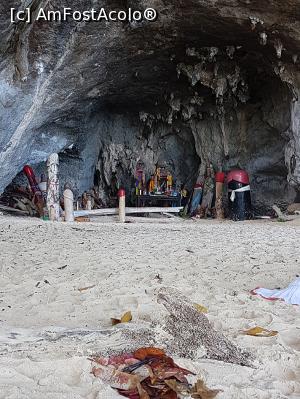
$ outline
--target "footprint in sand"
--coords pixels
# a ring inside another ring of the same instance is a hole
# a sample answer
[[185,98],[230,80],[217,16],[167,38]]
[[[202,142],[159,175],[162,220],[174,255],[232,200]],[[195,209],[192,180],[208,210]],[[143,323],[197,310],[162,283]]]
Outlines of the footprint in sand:
[[118,309],[121,313],[123,308],[124,310],[125,311],[132,310],[137,308],[139,304],[139,300],[137,297],[124,294],[124,295],[119,293],[119,295],[113,298],[112,303],[113,304],[115,309]]
[[290,381],[295,382],[300,381],[300,369],[298,372],[296,364],[294,369],[291,365],[286,365],[286,367],[283,363],[277,364],[279,363],[275,362],[269,364],[272,376],[274,378],[279,381],[283,381],[288,382]]
[[300,351],[300,329],[293,328],[295,329],[283,330],[281,333],[281,340],[284,346],[287,347],[294,349],[292,350]]
[[242,319],[255,322],[258,325],[268,326],[272,323],[273,319],[272,315],[268,313],[262,312],[256,312],[251,310],[243,309],[231,309],[229,310],[224,312],[224,317],[228,318],[229,319]]
[[293,381],[283,382],[285,381],[275,381],[274,383],[274,387],[280,391],[281,393],[290,397],[297,398],[299,398],[300,390],[300,383]]

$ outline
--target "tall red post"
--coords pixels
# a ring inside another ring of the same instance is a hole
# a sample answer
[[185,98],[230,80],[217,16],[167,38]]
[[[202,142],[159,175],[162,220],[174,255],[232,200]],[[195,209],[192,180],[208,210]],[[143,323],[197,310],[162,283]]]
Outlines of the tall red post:
[[126,194],[124,189],[120,189],[118,192],[119,202],[119,222],[121,223],[125,223],[126,219],[126,208],[125,210],[126,204]]

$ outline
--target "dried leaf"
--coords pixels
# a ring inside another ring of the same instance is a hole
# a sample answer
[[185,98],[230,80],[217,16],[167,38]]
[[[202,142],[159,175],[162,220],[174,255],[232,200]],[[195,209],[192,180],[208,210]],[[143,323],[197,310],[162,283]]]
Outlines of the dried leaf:
[[185,396],[189,396],[189,386],[190,385],[181,383],[174,379],[168,379],[163,382],[175,392],[178,394]]
[[76,217],[75,220],[77,222],[90,222],[90,218],[88,217]]
[[132,315],[130,311],[126,312],[121,318],[121,323],[127,323],[131,321],[132,319]]
[[114,326],[121,323],[127,323],[131,321],[132,319],[132,315],[130,311],[126,312],[121,318],[122,319],[111,318],[112,325]]
[[177,393],[170,389],[171,390],[169,390],[161,395],[161,399],[178,399]]
[[119,319],[111,318],[112,326],[114,326],[121,323],[121,320]]
[[95,287],[97,285],[93,285],[91,286],[80,288],[79,287],[78,291],[82,292],[86,291]]
[[138,385],[137,383],[137,388],[136,390],[128,391],[118,389],[119,394],[126,397],[130,399],[150,399],[150,397],[146,391],[142,386],[140,383]]
[[164,351],[160,349],[152,347],[148,347],[146,348],[141,348],[137,350],[133,353],[134,358],[138,359],[139,360],[143,360],[147,358],[148,357],[165,357],[166,355]]
[[130,399],[140,399],[140,396],[137,390],[131,391],[129,391],[117,390],[120,395],[124,397],[126,397]]
[[112,388],[124,390],[128,391],[138,389],[139,385],[140,385],[140,381],[138,376],[122,372],[116,369],[112,366],[101,366],[95,367],[91,370],[94,376],[99,378],[105,383],[109,384]]
[[193,305],[196,310],[200,313],[208,313],[208,310],[205,306],[195,303]]
[[105,366],[109,365],[109,358],[107,358],[99,356],[94,356],[96,357],[90,358],[87,359],[98,364],[103,365],[101,366]]
[[174,379],[169,379],[171,380],[165,380],[164,383],[171,388],[174,392],[179,393],[180,393],[178,386],[178,382]]
[[243,332],[245,335],[263,337],[269,337],[276,336],[278,333],[278,331],[274,331],[265,329],[260,327],[254,327],[256,328],[252,328]]
[[[156,387],[151,386],[151,381],[150,383],[147,379],[145,382],[144,380],[141,384],[143,388],[148,394],[151,397],[149,398],[157,397],[158,389],[157,391]],[[166,387],[164,385],[164,387],[162,389]]]
[[141,399],[150,399],[150,397],[146,391],[147,390],[144,390],[142,386],[139,383],[138,387],[138,391],[140,398]]
[[223,391],[219,390],[210,390],[205,384],[202,380],[198,380],[191,390],[191,397],[195,399],[211,399],[215,398],[218,394],[219,393]]

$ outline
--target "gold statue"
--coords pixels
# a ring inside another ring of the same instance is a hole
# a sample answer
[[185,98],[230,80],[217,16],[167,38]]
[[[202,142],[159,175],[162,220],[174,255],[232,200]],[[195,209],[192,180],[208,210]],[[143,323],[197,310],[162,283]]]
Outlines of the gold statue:
[[155,179],[153,174],[150,179],[149,185],[148,189],[149,193],[153,193],[155,189]]
[[172,191],[173,183],[173,179],[172,175],[168,172],[167,177],[167,191]]

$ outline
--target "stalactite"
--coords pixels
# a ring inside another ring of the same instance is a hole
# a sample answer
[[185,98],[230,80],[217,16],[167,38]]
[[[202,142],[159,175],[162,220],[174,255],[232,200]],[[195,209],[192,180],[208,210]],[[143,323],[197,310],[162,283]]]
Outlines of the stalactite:
[[260,44],[264,46],[267,44],[268,37],[266,33],[265,32],[261,32],[259,36],[260,38]]
[[251,29],[254,30],[256,29],[258,23],[259,24],[263,25],[265,23],[262,20],[257,17],[251,16],[249,18],[251,25]]
[[274,43],[274,47],[276,51],[277,57],[280,59],[282,55],[283,47],[283,45],[280,39],[276,38]]
[[235,46],[227,46],[226,49],[227,54],[231,60],[232,59],[233,59],[235,52],[236,51]]

